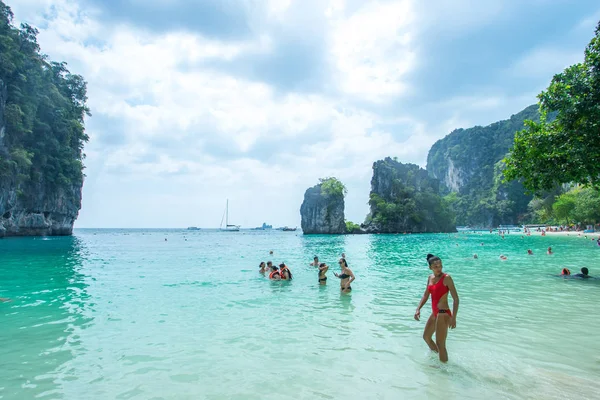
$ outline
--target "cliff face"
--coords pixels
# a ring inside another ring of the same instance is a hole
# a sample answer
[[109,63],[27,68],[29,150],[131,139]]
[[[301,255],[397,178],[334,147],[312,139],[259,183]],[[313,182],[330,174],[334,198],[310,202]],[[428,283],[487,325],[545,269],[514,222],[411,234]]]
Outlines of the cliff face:
[[64,63],[51,62],[41,53],[36,37],[37,29],[25,24],[18,28],[12,26],[13,12],[0,0],[0,52],[4,60],[0,64],[0,237],[30,235],[70,235],[81,205],[83,178],[83,148],[88,139],[84,127],[84,116],[90,114],[87,105],[86,84],[82,77],[69,72]]
[[507,120],[497,122],[485,127],[477,126],[472,128],[456,130],[434,144],[429,152],[427,160],[427,170],[431,177],[441,180],[441,193],[450,194],[451,206],[456,214],[456,224],[461,225],[470,225],[486,227],[496,226],[500,224],[516,224],[522,214],[526,213],[528,204],[532,197],[525,194],[525,188],[518,182],[502,183],[502,160],[512,145],[516,131],[521,130],[526,119],[539,120],[538,105],[532,105]]
[[47,191],[43,184],[29,185],[25,188],[17,184],[14,179],[0,179],[0,237],[9,236],[65,235],[72,234],[73,225],[81,206],[81,186],[73,186],[69,192],[62,189]]
[[389,158],[378,161],[373,164],[373,177],[371,181],[370,212],[365,223],[362,227],[367,232],[397,233],[408,232],[418,233],[431,232],[452,232],[456,231],[451,213],[445,205],[439,194],[439,180],[429,177],[427,171],[413,164],[403,164]]
[[301,226],[304,234],[343,234],[346,230],[344,212],[344,198],[343,193],[329,194],[324,191],[321,183],[306,190],[303,202],[300,209],[301,217]]

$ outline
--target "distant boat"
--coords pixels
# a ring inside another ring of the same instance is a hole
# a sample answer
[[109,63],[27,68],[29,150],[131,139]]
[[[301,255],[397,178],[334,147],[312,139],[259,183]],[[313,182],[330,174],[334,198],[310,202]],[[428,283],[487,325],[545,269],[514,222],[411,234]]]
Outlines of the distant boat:
[[[221,231],[230,231],[235,232],[240,230],[240,225],[229,224],[228,217],[228,198],[226,204],[226,209],[221,221],[220,228]],[[226,222],[225,227],[223,227],[223,220],[224,218]]]
[[202,229],[194,226],[190,226],[192,227],[188,227],[187,230],[191,230],[194,231]]
[[293,228],[290,228],[286,226],[284,227],[280,230],[285,231],[296,231],[297,229],[297,227]]

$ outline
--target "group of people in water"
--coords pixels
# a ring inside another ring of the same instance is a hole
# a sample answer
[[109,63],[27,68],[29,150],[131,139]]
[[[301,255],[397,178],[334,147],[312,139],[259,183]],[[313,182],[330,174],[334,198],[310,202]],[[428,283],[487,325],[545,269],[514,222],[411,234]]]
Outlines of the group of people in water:
[[[285,263],[281,263],[278,267],[273,265],[272,261],[262,262],[259,265],[259,272],[264,275],[268,274],[268,278],[271,280],[293,280],[293,275],[289,268]],[[352,291],[351,283],[356,279],[346,260],[345,252],[342,255],[338,262],[341,270],[340,273],[334,272],[334,276],[340,279],[340,289],[342,293],[348,293]],[[318,271],[318,285],[326,285],[327,279],[327,273],[330,267],[325,263],[319,262],[318,256],[314,256],[313,262],[309,263],[309,266],[317,267]],[[270,255],[274,254],[271,250]]]
[[[414,319],[419,321],[421,309],[431,296],[432,313],[425,326],[423,338],[431,350],[439,354],[440,361],[445,362],[449,361],[446,346],[447,330],[456,328],[456,317],[459,305],[459,297],[453,281],[449,274],[444,273],[441,258],[428,253],[427,261],[432,274],[428,276],[426,288],[415,312]],[[259,263],[259,272],[264,275],[268,274],[269,280],[291,280],[293,275],[285,263],[281,263],[278,267],[273,265],[271,261]],[[340,273],[334,272],[334,276],[340,280],[340,293],[350,293],[352,289],[351,284],[356,278],[348,264],[345,253],[343,253],[338,261],[340,268]],[[317,268],[319,285],[326,285],[329,265],[319,261],[319,257],[315,256],[309,266]],[[448,296],[449,292],[453,299],[453,306],[451,311],[448,302]],[[435,333],[435,340],[432,339]]]

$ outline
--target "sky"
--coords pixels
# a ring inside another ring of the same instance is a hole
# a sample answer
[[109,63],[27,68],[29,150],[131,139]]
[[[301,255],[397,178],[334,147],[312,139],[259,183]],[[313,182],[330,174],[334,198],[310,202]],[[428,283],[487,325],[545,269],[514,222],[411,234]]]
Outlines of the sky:
[[548,85],[554,73],[583,60],[583,52],[600,18],[600,2],[584,0],[397,0],[3,0],[13,9],[16,23],[26,22],[39,28],[38,42],[52,61],[66,61],[71,72],[85,77],[92,116],[86,120],[87,142],[82,207],[75,228],[155,228],[218,227],[229,198],[229,221],[248,229],[266,222],[275,226],[300,226],[299,210],[305,190],[324,177],[335,176],[347,186],[346,219],[361,223],[367,214],[373,162],[388,156],[425,167],[430,145],[457,128],[485,125],[504,119],[537,102],[536,95]]

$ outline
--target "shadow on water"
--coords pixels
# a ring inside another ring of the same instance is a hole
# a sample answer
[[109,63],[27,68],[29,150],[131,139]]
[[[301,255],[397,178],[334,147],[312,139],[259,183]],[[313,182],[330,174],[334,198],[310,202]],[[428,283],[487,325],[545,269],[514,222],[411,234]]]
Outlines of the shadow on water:
[[0,296],[10,298],[12,302],[0,304],[0,359],[2,363],[0,370],[0,398],[27,398],[55,396],[60,392],[62,377],[66,375],[63,367],[81,351],[79,333],[91,323],[86,277],[82,272],[82,266],[86,259],[86,251],[80,240],[74,237],[54,238],[19,238],[0,241]]

